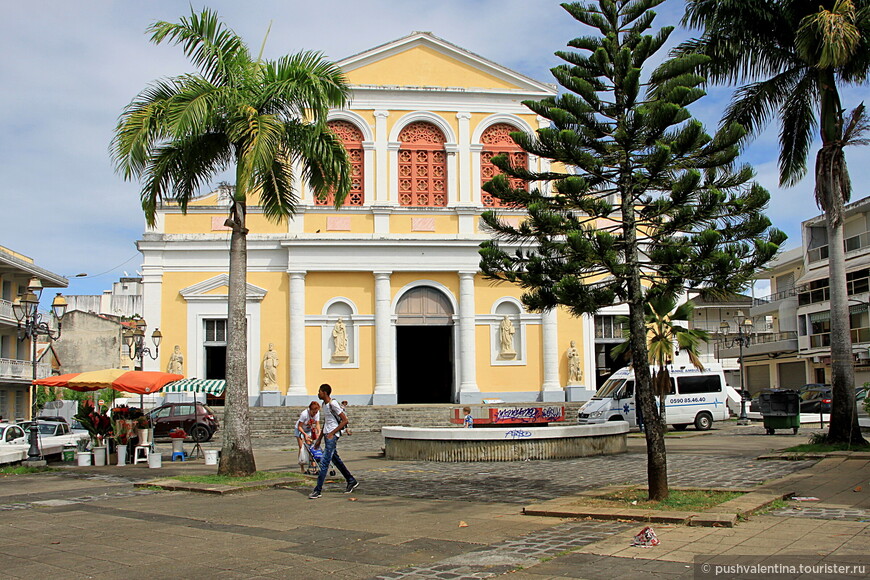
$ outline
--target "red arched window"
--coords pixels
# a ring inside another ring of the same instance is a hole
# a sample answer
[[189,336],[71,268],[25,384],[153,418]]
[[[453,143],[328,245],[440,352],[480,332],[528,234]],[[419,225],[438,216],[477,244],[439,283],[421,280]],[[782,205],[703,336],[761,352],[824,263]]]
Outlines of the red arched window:
[[404,206],[429,207],[447,206],[446,155],[444,148],[445,138],[441,130],[429,122],[413,122],[403,128],[399,136],[401,144],[398,155],[399,187],[399,205]]
[[[487,128],[480,137],[483,148],[481,155],[481,186],[502,172],[490,160],[497,155],[506,154],[511,165],[524,168],[528,167],[528,154],[517,145],[509,135],[519,130],[508,123],[498,123]],[[485,191],[481,191],[481,199],[484,206],[489,207],[503,207],[510,204],[505,204]],[[511,186],[516,189],[528,189],[528,183],[520,179],[510,179]]]
[[[328,122],[328,127],[340,138],[348,154],[351,165],[351,187],[343,205],[358,206],[364,205],[364,153],[362,148],[363,134],[357,126],[350,122],[342,120],[337,120]],[[315,205],[334,205],[334,195],[330,194],[321,198],[315,198]]]

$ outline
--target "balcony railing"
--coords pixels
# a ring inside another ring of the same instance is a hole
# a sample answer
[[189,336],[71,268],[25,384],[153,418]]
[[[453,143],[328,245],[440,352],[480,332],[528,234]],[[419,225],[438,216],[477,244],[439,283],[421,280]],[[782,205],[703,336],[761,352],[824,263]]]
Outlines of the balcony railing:
[[797,333],[794,331],[786,331],[782,332],[763,334],[753,334],[751,344],[764,344],[789,340],[797,340]]
[[[0,358],[0,379],[25,380],[32,380],[32,362],[28,360],[10,359]],[[51,372],[51,365],[46,362],[37,363],[37,378],[44,378],[50,376]]]
[[[844,251],[850,252],[865,248],[870,247],[870,232],[863,232],[863,233],[844,239]],[[808,259],[809,263],[820,261],[828,258],[828,245],[824,245],[807,251]]]
[[796,295],[797,288],[793,287],[767,296],[753,298],[753,306],[756,306],[781,300]]
[[16,321],[12,307],[12,302],[7,300],[0,299],[0,318],[5,319],[12,321]]
[[[870,342],[870,328],[865,327],[861,328],[854,328],[850,330],[851,337],[852,344]],[[830,333],[821,333],[810,335],[810,348],[815,348],[830,347]]]

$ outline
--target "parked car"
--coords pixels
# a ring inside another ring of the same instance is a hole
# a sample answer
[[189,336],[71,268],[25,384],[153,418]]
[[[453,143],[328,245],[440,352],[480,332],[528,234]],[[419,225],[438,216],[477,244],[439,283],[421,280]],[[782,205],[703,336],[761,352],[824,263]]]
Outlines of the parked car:
[[0,445],[9,444],[20,444],[27,443],[27,435],[20,425],[9,423],[0,423]]
[[60,422],[64,423],[68,423],[66,418],[61,416],[36,416],[36,420],[41,422],[44,421]]
[[812,384],[806,385],[800,389],[800,410],[801,414],[831,414],[832,388],[828,385]]
[[71,431],[69,426],[66,422],[50,421],[44,421],[40,419],[37,419],[36,423],[38,431],[39,437],[53,436],[68,435]]
[[174,429],[179,428],[183,429],[194,441],[205,442],[210,440],[219,426],[219,422],[215,413],[211,408],[204,404],[198,403],[168,403],[154,409],[148,413],[154,430],[153,434],[155,438],[164,437],[169,437],[169,432]]

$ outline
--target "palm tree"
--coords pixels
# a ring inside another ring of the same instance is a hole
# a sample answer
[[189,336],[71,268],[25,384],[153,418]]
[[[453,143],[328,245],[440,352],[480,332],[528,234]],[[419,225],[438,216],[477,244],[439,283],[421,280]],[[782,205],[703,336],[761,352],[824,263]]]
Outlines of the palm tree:
[[761,131],[775,114],[780,126],[779,174],[781,186],[793,186],[807,173],[807,160],[817,127],[822,141],[815,162],[815,200],[825,214],[829,257],[833,407],[827,440],[864,445],[857,422],[845,266],[843,209],[850,199],[851,185],[843,150],[846,145],[867,144],[862,135],[867,126],[863,103],[849,113],[842,108],[839,87],[864,83],[870,71],[870,2],[866,0],[688,0],[683,23],[702,31],[702,36],[678,46],[677,53],[702,53],[712,58],[701,71],[711,83],[744,84],[736,92],[722,123],[741,122],[752,134]]
[[[659,414],[663,426],[667,424],[665,413],[665,398],[670,392],[671,381],[668,367],[680,351],[685,352],[693,366],[700,370],[704,369],[698,351],[700,344],[709,340],[709,333],[700,329],[689,329],[675,322],[681,320],[691,320],[695,304],[691,300],[678,305],[674,297],[663,295],[650,295],[644,306],[644,315],[647,332],[648,362],[654,369],[652,377],[653,390],[659,401]],[[617,358],[628,355],[630,344],[630,333],[626,330],[626,341],[614,347],[611,351],[612,357]]]
[[153,43],[169,42],[180,45],[198,72],[152,82],[121,113],[111,148],[117,171],[127,180],[142,180],[141,200],[148,225],[153,227],[159,203],[176,202],[183,212],[207,182],[229,168],[235,168],[235,186],[227,224],[231,229],[228,305],[227,383],[223,446],[219,474],[244,475],[255,472],[248,417],[246,298],[246,210],[249,196],[258,201],[266,218],[277,222],[295,214],[298,197],[292,186],[294,180],[305,181],[318,196],[333,192],[338,206],[349,190],[347,155],[339,139],[325,125],[329,109],[345,106],[349,91],[340,68],[309,51],[272,60],[254,59],[242,39],[220,21],[216,13],[206,8],[197,14],[192,8],[190,16],[177,23],[157,22],[148,28]]

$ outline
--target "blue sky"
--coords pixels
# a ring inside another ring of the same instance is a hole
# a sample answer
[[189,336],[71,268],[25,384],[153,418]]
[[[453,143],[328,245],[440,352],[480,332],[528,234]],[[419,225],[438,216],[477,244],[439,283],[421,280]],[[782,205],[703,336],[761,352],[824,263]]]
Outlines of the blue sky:
[[[85,271],[90,277],[73,279],[66,294],[99,294],[126,272],[132,275],[140,268],[141,258],[134,246],[145,228],[136,183],[125,182],[114,173],[107,149],[120,111],[151,80],[192,70],[177,47],[152,45],[143,31],[155,20],[175,20],[188,11],[188,3],[170,0],[73,2],[57,0],[6,3],[0,29],[0,75],[5,89],[0,93],[0,193],[5,207],[15,208],[5,218],[0,243],[33,258],[38,265],[68,277]],[[414,0],[231,1],[223,0],[208,3],[256,52],[271,21],[272,25],[264,56],[273,57],[305,49],[320,50],[333,61],[421,29],[539,80],[554,83],[548,69],[561,61],[552,54],[583,31],[553,0],[439,0],[433,3]],[[787,191],[777,187],[775,126],[747,147],[743,160],[756,168],[759,182],[773,193],[769,214],[774,224],[789,235],[788,249],[800,244],[799,222],[817,214],[809,178]],[[729,88],[714,88],[692,111],[713,130],[732,92]],[[848,150],[847,157],[855,188],[853,199],[864,197],[870,176],[870,148]],[[672,0],[659,7],[656,25],[678,24],[684,3]],[[863,88],[843,92],[844,106],[854,107],[867,91]],[[676,29],[671,44],[689,36],[687,31]]]

